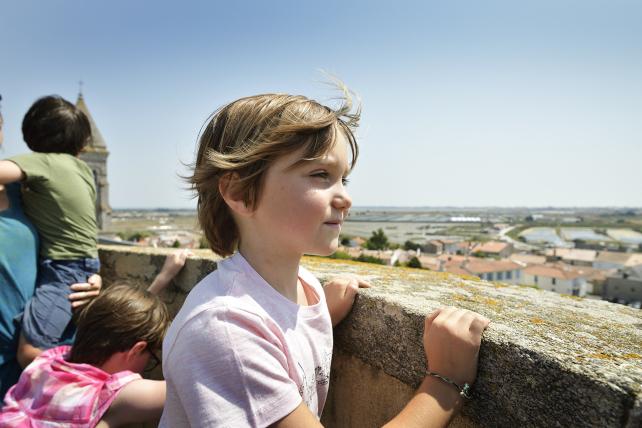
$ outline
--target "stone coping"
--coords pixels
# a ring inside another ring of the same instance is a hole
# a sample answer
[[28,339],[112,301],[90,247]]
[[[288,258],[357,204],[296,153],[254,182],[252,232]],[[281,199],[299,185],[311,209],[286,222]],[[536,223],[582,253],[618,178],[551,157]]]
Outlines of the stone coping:
[[[642,311],[608,302],[566,296],[533,288],[483,281],[473,277],[315,257],[305,257],[302,263],[323,282],[338,274],[358,274],[373,282],[374,288],[362,290],[349,316],[335,329],[335,344],[342,354],[350,355],[412,387],[418,387],[425,371],[422,342],[423,318],[439,306],[458,306],[481,313],[493,320],[482,340],[478,378],[475,386],[473,399],[467,403],[462,412],[466,419],[478,426],[642,426]],[[100,256],[106,281],[127,278],[148,283],[159,270],[169,249],[100,246]],[[173,312],[177,311],[190,288],[216,267],[216,261],[222,259],[207,250],[197,250],[165,296]]]

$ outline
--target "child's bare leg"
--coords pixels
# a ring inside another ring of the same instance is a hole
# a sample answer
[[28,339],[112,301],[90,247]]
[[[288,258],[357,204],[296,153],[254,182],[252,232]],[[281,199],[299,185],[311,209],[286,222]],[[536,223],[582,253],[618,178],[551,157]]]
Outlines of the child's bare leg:
[[[88,279],[87,283],[82,283],[72,284],[70,288],[72,292],[68,297],[73,310],[86,304],[99,294],[102,286],[102,279],[99,275],[95,274]],[[19,364],[23,369],[32,362],[35,358],[41,354],[44,350],[32,345],[21,331],[17,352],[17,360]]]

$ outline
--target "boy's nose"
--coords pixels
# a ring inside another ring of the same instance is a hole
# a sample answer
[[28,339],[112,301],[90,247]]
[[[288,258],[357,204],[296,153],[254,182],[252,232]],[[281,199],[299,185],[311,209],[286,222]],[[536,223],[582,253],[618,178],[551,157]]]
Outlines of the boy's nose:
[[333,204],[337,209],[348,210],[352,205],[352,199],[348,193],[345,187],[342,185],[340,190],[333,200]]

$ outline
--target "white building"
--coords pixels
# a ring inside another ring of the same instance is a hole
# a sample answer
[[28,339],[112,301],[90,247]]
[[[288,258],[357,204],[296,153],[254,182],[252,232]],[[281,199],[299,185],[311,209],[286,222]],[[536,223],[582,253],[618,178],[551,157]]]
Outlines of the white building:
[[588,285],[585,274],[580,270],[572,269],[554,265],[534,265],[524,268],[522,278],[520,284],[529,286],[534,285],[541,289],[559,293],[582,297],[586,295],[588,290]]

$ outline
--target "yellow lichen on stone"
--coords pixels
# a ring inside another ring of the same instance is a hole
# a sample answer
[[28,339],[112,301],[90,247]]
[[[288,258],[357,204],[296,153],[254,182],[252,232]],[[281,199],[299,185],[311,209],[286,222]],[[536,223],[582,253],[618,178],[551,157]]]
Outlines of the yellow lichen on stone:
[[561,297],[574,300],[582,301],[585,298],[581,297],[568,294],[560,294]]
[[580,359],[589,358],[603,360],[637,360],[642,359],[642,355],[634,353],[627,353],[619,355],[618,354],[603,352],[596,352],[598,353],[593,353],[585,355],[579,355],[575,358]]
[[622,355],[622,358],[629,359],[642,359],[642,355],[631,353],[626,354]]

